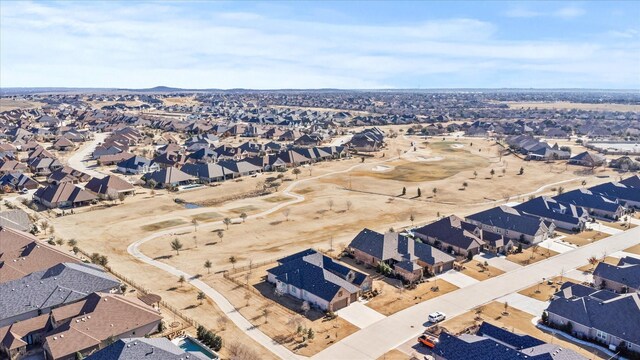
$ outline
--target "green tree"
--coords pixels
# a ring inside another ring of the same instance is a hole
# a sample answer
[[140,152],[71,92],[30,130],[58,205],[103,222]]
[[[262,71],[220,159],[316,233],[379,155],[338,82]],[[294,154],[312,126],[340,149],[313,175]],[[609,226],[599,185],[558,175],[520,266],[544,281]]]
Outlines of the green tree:
[[491,169],[490,174],[492,178],[493,178],[495,174],[495,170],[493,169]]
[[243,223],[245,222],[248,216],[246,213],[242,212],[240,215],[241,220],[242,218]]
[[201,305],[203,304],[203,300],[206,299],[206,296],[204,292],[200,291],[197,296],[197,300],[199,300],[199,304]]

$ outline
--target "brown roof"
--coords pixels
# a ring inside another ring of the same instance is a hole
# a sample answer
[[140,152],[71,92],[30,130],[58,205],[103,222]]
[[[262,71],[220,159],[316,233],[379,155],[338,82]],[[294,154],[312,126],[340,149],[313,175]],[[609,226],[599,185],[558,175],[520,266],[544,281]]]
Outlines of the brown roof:
[[118,192],[129,191],[133,190],[134,186],[126,181],[118,177],[113,175],[109,175],[101,179],[93,178],[85,185],[85,189],[99,194],[107,194],[112,191]]
[[78,187],[70,183],[64,183],[57,185],[50,185],[44,188],[38,189],[34,195],[42,199],[54,204],[61,202],[70,201],[74,203],[86,201],[90,201],[96,198],[93,194]]
[[0,344],[10,350],[12,350],[28,344],[21,339],[30,333],[36,331],[44,331],[49,318],[49,314],[45,314],[25,320],[0,328]]
[[[60,317],[72,315],[76,311],[76,315],[47,335],[45,340],[48,348],[54,358],[64,357],[97,345],[111,336],[117,337],[132,330],[160,321],[162,318],[158,311],[147,306],[136,298],[113,294],[93,293],[81,302],[61,307],[53,310],[52,315],[58,323]],[[147,334],[135,334],[143,336]]]
[[33,235],[6,227],[0,227],[0,283],[2,283],[21,278],[31,273],[49,268],[60,263],[68,262],[79,263],[78,259],[55,249],[39,243]]

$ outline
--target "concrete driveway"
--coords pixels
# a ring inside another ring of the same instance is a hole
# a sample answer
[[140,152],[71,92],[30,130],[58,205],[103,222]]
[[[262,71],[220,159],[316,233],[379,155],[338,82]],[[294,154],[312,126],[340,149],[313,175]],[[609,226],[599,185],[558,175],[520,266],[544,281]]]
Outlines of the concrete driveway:
[[473,278],[458,271],[454,270],[450,270],[437,276],[437,278],[442,279],[460,288],[472,285],[478,283],[479,281]]
[[528,313],[534,316],[541,316],[542,312],[546,309],[549,303],[542,301],[517,293],[513,293],[497,299],[498,302],[503,303],[508,303],[508,306]]
[[498,256],[491,254],[482,253],[473,257],[476,260],[482,262],[486,261],[489,265],[506,272],[518,269],[522,267],[522,266],[514,262],[508,260],[503,256]]
[[559,253],[563,253],[574,250],[576,247],[570,244],[565,243],[558,241],[555,239],[548,239],[539,243],[539,247],[552,250]]
[[347,321],[360,328],[364,328],[369,326],[376,322],[377,322],[387,317],[384,315],[379,313],[371,308],[366,306],[364,302],[355,302],[344,308],[337,311],[336,310],[336,314]]
[[586,223],[586,228],[591,229],[602,232],[607,234],[612,235],[618,234],[623,232],[622,230],[610,227],[598,222],[594,223]]

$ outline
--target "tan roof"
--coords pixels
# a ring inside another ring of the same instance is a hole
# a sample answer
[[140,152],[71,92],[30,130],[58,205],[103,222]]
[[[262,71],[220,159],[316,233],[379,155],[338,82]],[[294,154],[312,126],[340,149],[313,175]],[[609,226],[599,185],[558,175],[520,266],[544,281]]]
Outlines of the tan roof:
[[[65,324],[61,325],[46,337],[46,342],[53,358],[64,357],[97,345],[111,336],[117,337],[132,330],[157,322],[162,319],[158,311],[147,306],[136,298],[113,294],[93,293],[84,300],[76,304],[71,304],[54,310],[54,317],[70,314],[78,310],[79,314],[69,319]],[[72,309],[63,309],[67,307],[72,307]],[[147,334],[135,334],[141,336]]]
[[47,313],[33,318],[25,320],[0,328],[0,344],[1,344],[11,350],[27,345],[21,338],[35,331],[44,331],[44,329],[47,324],[49,317]]
[[33,272],[43,270],[64,262],[80,262],[76,258],[38,242],[34,236],[28,233],[19,231],[6,227],[0,227],[0,283],[2,283],[21,278]]
[[99,194],[107,194],[112,191],[119,192],[126,191],[130,191],[134,189],[134,186],[128,182],[114,175],[110,175],[100,179],[93,177],[85,186],[85,189]]

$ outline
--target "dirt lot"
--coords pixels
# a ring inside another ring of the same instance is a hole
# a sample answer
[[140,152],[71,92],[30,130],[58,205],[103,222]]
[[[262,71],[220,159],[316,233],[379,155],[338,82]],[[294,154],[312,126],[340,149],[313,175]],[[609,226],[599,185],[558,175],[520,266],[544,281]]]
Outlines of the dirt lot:
[[[537,285],[534,285],[526,289],[519,291],[520,294],[542,301],[546,301],[550,300],[551,296],[560,290],[561,284],[559,284],[560,280],[560,276],[542,281]],[[548,284],[548,280],[551,280],[552,284]]]
[[[501,303],[496,302],[492,302],[482,306],[483,310],[481,314],[476,314],[476,311],[471,311],[459,316],[446,321],[441,325],[450,332],[457,333],[474,324],[479,324],[483,321],[487,321],[497,326],[503,327],[516,332],[530,335],[549,343],[553,343],[575,351],[591,359],[594,359],[594,354],[581,347],[567,341],[563,338],[549,334],[535,327],[532,322],[533,316],[529,314],[511,307],[508,308],[508,315],[502,315],[505,306]],[[479,316],[478,320],[474,319]]]
[[27,109],[38,108],[44,105],[44,103],[37,102],[33,101],[21,100],[17,100],[5,98],[1,98],[0,101],[0,112],[15,110],[22,109]]
[[477,280],[481,281],[500,275],[504,273],[504,271],[489,265],[486,266],[482,263],[476,260],[472,260],[470,261],[466,261],[463,265],[464,267],[461,272]]
[[598,111],[620,111],[624,112],[631,111],[640,111],[640,105],[614,104],[594,104],[582,103],[560,102],[504,102],[511,108],[517,108],[524,109],[528,108],[549,109],[576,109]]
[[557,255],[558,253],[552,250],[540,247],[536,249],[532,247],[524,249],[521,253],[513,254],[509,254],[506,259],[521,265],[528,265],[548,258]]
[[[422,302],[439,296],[458,289],[458,287],[441,279],[436,281],[432,280],[418,285],[416,288],[411,290],[389,284],[386,280],[375,280],[373,284],[373,289],[378,289],[382,293],[368,301],[366,305],[380,313],[388,316],[402,310]],[[432,290],[435,286],[439,287],[437,291]]]
[[[357,331],[357,327],[339,317],[329,320],[322,311],[313,309],[305,314],[301,311],[302,302],[292,297],[275,295],[274,286],[266,282],[266,270],[277,265],[273,263],[255,268],[250,271],[244,271],[231,275],[235,282],[220,276],[204,276],[203,280],[218,289],[238,310],[243,316],[269,336],[300,355],[311,356],[337,341]],[[301,335],[295,334],[299,325],[307,329],[312,328],[315,332],[315,339],[304,342]],[[265,309],[267,309],[267,316],[265,319]]]
[[640,244],[633,246],[624,250],[626,252],[632,253],[640,255]]
[[591,243],[595,241],[601,240],[608,237],[609,235],[598,231],[592,230],[587,230],[579,233],[567,233],[558,231],[559,234],[565,235],[565,238],[562,239],[562,241],[567,242],[573,244],[577,246],[583,246]]

